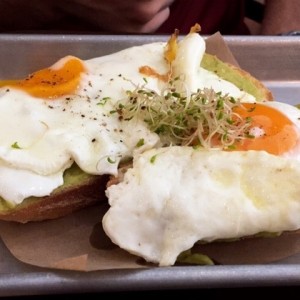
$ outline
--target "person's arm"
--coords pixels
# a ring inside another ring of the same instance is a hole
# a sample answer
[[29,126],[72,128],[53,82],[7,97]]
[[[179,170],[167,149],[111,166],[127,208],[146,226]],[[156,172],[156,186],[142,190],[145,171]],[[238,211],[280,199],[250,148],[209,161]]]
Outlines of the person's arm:
[[285,33],[296,30],[300,30],[300,4],[299,0],[265,0],[265,9],[264,18],[262,22],[261,30],[261,34],[266,35],[273,35]]
[[41,29],[59,29],[67,23],[68,28],[76,28],[76,30],[84,30],[87,28],[92,28],[100,32],[127,33],[149,33],[153,32],[165,22],[169,16],[170,12],[169,7],[175,0],[85,0],[63,0],[59,1],[47,0],[0,0],[0,32],[11,31],[27,31]]

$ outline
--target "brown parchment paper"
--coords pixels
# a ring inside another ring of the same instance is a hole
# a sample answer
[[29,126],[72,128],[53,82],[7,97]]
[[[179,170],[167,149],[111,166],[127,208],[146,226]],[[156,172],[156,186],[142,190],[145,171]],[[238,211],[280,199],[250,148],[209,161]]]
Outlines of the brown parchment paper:
[[[25,263],[41,267],[70,270],[85,271],[112,269],[156,267],[145,263],[142,259],[128,253],[114,245],[104,233],[102,227],[102,218],[109,207],[104,200],[101,204],[80,211],[59,219],[33,223],[21,224],[10,222],[0,222],[0,234],[3,241],[13,256]],[[218,264],[239,264],[266,263],[282,259],[300,252],[300,234],[286,233],[276,238],[249,238],[234,242],[222,242],[194,246],[193,251],[207,254]],[[219,33],[206,38],[207,52],[216,55],[222,60],[237,65],[236,61]]]
[[74,213],[62,218],[40,222],[34,222],[23,224],[2,221],[0,224],[0,230],[1,236],[5,244],[14,256],[23,262],[42,267],[85,271],[124,268],[136,268],[145,266],[140,259],[129,254],[110,242],[109,238],[103,232],[101,220],[109,205],[104,200],[100,205],[90,207]]

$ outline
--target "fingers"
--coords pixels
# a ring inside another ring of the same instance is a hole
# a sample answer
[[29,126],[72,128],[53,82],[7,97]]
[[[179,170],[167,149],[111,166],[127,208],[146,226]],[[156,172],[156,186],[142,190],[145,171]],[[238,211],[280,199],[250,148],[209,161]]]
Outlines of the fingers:
[[170,14],[170,9],[171,8],[167,7],[158,12],[154,17],[144,24],[143,24],[139,26],[132,27],[131,30],[132,33],[148,33],[155,32],[168,18]]
[[153,32],[161,26],[166,21],[169,16],[170,12],[169,6],[175,1],[173,0],[112,0],[108,1],[104,0],[67,0],[59,2],[60,8],[69,14],[77,17],[84,21],[94,25],[97,30],[120,33],[148,33]]
[[169,7],[174,1],[175,0],[142,0],[140,1],[136,0],[132,0],[127,2],[128,4],[127,8],[122,10],[128,18],[140,23],[145,24],[155,18],[155,16],[163,11],[166,11]]

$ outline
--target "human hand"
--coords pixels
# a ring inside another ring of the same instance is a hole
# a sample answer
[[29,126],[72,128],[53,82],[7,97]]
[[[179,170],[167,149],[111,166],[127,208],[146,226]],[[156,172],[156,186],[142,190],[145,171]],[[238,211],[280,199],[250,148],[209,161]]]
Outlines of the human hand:
[[161,26],[166,21],[169,16],[170,12],[169,6],[175,1],[173,0],[111,0],[107,1],[103,0],[66,0],[57,2],[60,9],[69,14],[74,15],[78,18],[90,23],[98,28],[102,31],[118,33],[149,33],[153,32]]

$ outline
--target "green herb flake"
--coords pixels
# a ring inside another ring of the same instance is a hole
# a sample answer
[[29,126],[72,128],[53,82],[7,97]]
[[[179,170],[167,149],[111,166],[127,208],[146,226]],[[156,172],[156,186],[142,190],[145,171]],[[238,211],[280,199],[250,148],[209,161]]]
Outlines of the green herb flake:
[[153,155],[150,159],[150,163],[153,164],[154,164],[156,159],[157,155]]
[[18,142],[14,142],[11,146],[12,148],[17,149],[21,149],[21,148],[18,144]]
[[140,147],[144,145],[144,141],[145,142],[143,138],[142,138],[137,142],[136,147]]
[[226,148],[229,150],[235,150],[236,148],[236,146],[234,145],[230,145]]

